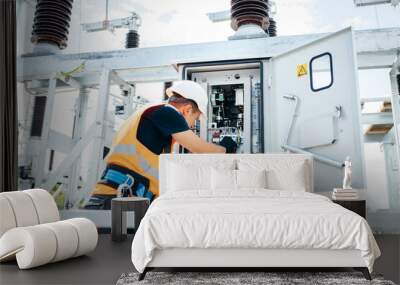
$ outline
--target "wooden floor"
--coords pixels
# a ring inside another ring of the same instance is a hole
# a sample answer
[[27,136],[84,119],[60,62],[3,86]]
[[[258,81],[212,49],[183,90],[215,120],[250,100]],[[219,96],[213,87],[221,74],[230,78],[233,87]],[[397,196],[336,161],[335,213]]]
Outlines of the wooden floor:
[[[133,272],[134,268],[131,262],[130,255],[132,235],[126,241],[119,243],[112,242],[109,234],[101,234],[99,237],[99,242],[96,250],[87,256],[84,256],[28,270],[19,270],[15,262],[9,262],[0,265],[0,285],[23,284],[115,284],[121,274],[127,272]],[[376,239],[382,252],[382,256],[376,261],[375,265],[374,272],[383,274],[386,279],[391,280],[398,284],[400,281],[400,236],[388,235],[378,235]]]

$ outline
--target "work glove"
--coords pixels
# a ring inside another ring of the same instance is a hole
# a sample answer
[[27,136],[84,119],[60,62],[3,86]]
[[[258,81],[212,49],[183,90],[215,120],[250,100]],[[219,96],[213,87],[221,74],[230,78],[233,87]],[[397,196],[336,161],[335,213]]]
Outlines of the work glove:
[[226,153],[236,153],[237,149],[237,143],[230,137],[224,137],[218,144],[226,148]]

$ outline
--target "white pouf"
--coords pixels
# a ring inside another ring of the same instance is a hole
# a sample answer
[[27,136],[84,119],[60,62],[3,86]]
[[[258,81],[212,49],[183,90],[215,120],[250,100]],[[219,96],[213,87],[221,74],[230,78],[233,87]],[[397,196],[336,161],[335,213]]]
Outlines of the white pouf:
[[84,218],[76,218],[67,220],[59,221],[59,213],[53,198],[47,191],[40,189],[31,189],[31,190],[8,192],[0,193],[0,212],[1,216],[0,229],[0,262],[16,258],[18,265],[20,269],[26,269],[83,255],[92,251],[96,248],[98,240],[98,235],[96,226],[91,220]]

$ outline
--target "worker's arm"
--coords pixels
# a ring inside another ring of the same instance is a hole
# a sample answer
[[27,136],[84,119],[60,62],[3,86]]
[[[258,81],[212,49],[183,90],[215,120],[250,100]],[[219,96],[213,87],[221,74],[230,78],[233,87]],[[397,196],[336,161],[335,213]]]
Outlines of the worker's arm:
[[226,151],[227,150],[223,147],[212,143],[209,143],[200,138],[196,135],[195,135],[193,131],[189,130],[181,132],[172,135],[175,140],[181,145],[188,150],[193,153],[225,153]]

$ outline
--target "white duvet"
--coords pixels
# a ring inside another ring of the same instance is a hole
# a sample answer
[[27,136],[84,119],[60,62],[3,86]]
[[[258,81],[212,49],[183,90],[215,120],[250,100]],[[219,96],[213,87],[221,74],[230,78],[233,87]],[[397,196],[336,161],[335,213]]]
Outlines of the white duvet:
[[381,254],[367,222],[360,216],[334,203],[327,198],[320,195],[296,191],[284,191],[260,189],[243,189],[239,191],[228,192],[220,191],[214,193],[210,192],[186,191],[166,193],[154,201],[140,224],[133,241],[132,248],[132,261],[136,269],[141,273],[152,259],[154,250],[169,248],[259,248],[344,249],[359,249],[367,266],[371,272],[374,261]]

